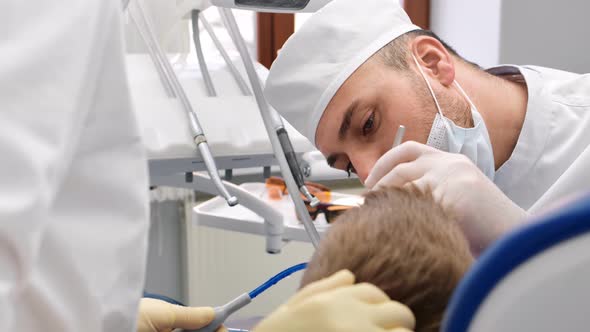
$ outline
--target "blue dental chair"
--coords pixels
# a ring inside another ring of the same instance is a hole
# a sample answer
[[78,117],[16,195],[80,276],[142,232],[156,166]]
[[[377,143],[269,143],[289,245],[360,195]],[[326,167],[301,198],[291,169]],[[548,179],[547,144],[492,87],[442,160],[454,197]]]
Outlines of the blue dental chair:
[[442,331],[447,332],[521,332],[590,331],[590,195],[587,195],[557,210],[532,221],[529,225],[499,241],[482,255],[467,274],[457,288],[447,308]]

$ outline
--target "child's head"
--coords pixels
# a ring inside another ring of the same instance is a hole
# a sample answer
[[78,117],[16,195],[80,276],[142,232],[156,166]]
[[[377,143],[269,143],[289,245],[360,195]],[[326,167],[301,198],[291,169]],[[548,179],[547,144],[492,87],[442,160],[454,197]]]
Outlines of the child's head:
[[302,279],[302,287],[312,282],[326,277],[342,269],[347,269],[355,274],[357,282],[369,282],[380,288],[393,299],[410,307],[416,316],[416,331],[439,331],[440,325],[444,311],[454,289],[473,261],[467,242],[455,222],[439,205],[434,202],[431,196],[412,191],[390,188],[369,193],[363,206],[349,210],[338,218],[326,235],[312,259]]

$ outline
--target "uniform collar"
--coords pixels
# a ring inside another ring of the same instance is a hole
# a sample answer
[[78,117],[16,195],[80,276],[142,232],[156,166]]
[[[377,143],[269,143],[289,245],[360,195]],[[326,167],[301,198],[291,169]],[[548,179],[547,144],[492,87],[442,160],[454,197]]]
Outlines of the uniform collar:
[[495,175],[495,182],[497,186],[504,191],[515,185],[519,185],[520,180],[526,177],[539,160],[546,145],[549,135],[552,112],[547,108],[551,103],[550,99],[543,91],[543,76],[541,72],[534,68],[523,66],[500,66],[486,70],[491,74],[499,76],[522,74],[526,83],[528,96],[526,113],[523,125],[517,143],[513,152],[509,159],[498,169]]

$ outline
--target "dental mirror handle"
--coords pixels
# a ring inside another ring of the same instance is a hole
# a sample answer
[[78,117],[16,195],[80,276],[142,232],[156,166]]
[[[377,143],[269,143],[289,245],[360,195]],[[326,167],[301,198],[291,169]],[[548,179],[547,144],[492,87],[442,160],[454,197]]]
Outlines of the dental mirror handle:
[[214,332],[218,330],[229,316],[247,305],[252,301],[248,293],[245,293],[228,303],[222,306],[214,308],[215,313],[215,317],[213,321],[208,325],[202,328],[195,330],[187,331],[190,332]]

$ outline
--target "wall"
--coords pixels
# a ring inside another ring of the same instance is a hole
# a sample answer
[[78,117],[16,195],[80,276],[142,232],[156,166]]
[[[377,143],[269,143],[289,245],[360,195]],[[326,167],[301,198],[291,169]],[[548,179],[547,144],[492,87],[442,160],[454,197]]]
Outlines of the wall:
[[552,0],[504,0],[502,8],[501,42],[500,47],[500,62],[505,63],[530,64],[540,65],[582,73],[590,73],[590,45],[589,41],[590,27],[590,1],[583,0],[556,1]]
[[474,1],[470,0],[431,0],[431,30],[438,34],[442,39],[458,51],[458,53],[467,59],[476,63],[483,67],[490,67],[499,63],[501,0]]
[[552,0],[431,0],[431,28],[466,58],[479,64],[484,68],[503,63],[522,64],[534,64],[585,73],[590,71],[590,44],[587,37],[590,32],[590,22],[587,17],[590,12],[590,0],[573,0],[560,2]]

